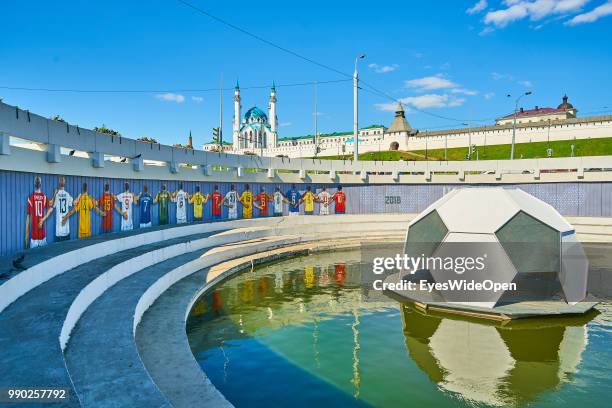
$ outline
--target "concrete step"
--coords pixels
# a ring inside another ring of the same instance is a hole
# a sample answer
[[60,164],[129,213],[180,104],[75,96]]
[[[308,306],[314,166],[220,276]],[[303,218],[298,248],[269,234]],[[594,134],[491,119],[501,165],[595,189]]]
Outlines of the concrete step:
[[[147,252],[182,242],[208,237],[211,233],[206,233],[172,239],[129,249],[85,263],[46,281],[29,291],[5,308],[0,315],[0,348],[2,352],[0,356],[0,386],[41,387],[39,386],[73,388],[66,370],[64,359],[59,341],[60,334],[67,314],[74,300],[84,287],[112,267]],[[66,405],[79,405],[75,394],[72,390],[70,398]]]
[[[269,247],[275,247],[302,240],[302,237],[286,236],[260,238],[245,242],[241,240],[239,246],[232,243],[217,246],[207,251],[199,250],[174,257],[147,267],[124,278],[106,290],[91,303],[82,314],[72,332],[65,351],[66,366],[82,405],[99,407],[124,406],[164,406],[170,404],[158,389],[140,359],[133,334],[134,312],[142,295],[152,284],[161,279],[171,271],[180,269],[186,264],[193,262],[205,267],[209,257],[212,263],[245,252],[256,252]],[[211,399],[211,393],[217,399],[222,398],[213,391],[207,392],[206,388],[194,387],[189,392],[190,401],[194,402]],[[180,388],[185,376],[179,375],[172,378],[175,388]],[[229,239],[239,241],[243,233],[238,233]],[[210,237],[210,243],[216,242]]]
[[[186,318],[194,301],[198,298],[200,293],[216,281],[251,264],[251,261],[260,262],[276,257],[290,255],[294,253],[315,250],[336,250],[340,248],[350,248],[367,240],[361,236],[319,241],[310,240],[306,237],[295,239],[295,243],[277,248],[270,240],[271,246],[261,242],[251,242],[252,250],[241,248],[242,255],[234,257],[228,256],[226,260],[189,275],[170,284],[163,290],[144,314],[135,330],[135,339],[141,359],[151,377],[173,406],[177,407],[208,406],[225,406],[229,404],[210,382],[199,366],[191,351],[185,330]],[[204,255],[218,255],[218,247]]]
[[169,406],[169,402],[152,381],[140,359],[133,337],[133,317],[135,308],[143,292],[153,283],[169,271],[201,256],[203,251],[199,250],[194,252],[178,256],[151,266],[122,280],[107,290],[86,309],[73,330],[65,352],[66,366],[82,405],[86,407],[137,406],[155,407],[160,406]]

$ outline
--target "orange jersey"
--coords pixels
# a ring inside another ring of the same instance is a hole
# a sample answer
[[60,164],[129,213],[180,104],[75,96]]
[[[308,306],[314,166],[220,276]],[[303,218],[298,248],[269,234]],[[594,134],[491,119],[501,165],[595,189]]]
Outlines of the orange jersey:
[[112,210],[114,206],[114,202],[115,198],[111,193],[105,192],[100,197],[98,201],[99,206],[102,211],[106,212],[106,214],[103,218],[102,225],[102,229],[107,232],[112,230],[113,224],[113,212]]
[[269,198],[270,198],[266,192],[261,192],[256,196],[255,201],[260,208],[260,214],[264,214],[267,215],[268,213],[268,204]]

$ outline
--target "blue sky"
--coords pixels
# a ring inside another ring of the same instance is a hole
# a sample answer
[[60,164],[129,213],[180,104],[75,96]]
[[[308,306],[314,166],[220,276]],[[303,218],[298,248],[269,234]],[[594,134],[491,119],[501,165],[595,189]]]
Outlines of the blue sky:
[[[524,100],[524,106],[556,106],[565,92],[583,115],[612,111],[612,93],[610,40],[612,36],[612,0],[503,0],[371,2],[327,1],[292,2],[272,0],[261,2],[187,0],[192,4],[270,41],[351,75],[356,54],[364,52],[368,57],[360,62],[360,79],[407,104],[409,121],[415,128],[434,129],[461,126],[462,122],[489,123],[514,108],[506,93],[534,92]],[[265,88],[243,89],[243,112],[254,104],[266,110],[271,82],[277,82],[280,137],[313,133],[313,85],[282,87],[286,84],[344,79],[340,74],[306,62],[227,27],[174,0],[98,1],[52,1],[4,2],[0,22],[0,86],[57,89],[104,90],[152,90],[139,93],[79,93],[12,90],[0,88],[0,96],[6,102],[48,116],[58,115],[85,128],[105,124],[130,137],[150,136],[164,143],[184,142],[191,129],[197,144],[210,140],[212,127],[218,124],[218,91],[203,91],[218,88],[221,72],[224,78],[224,133],[227,140],[231,137],[232,89],[237,78],[243,88],[261,86]],[[352,129],[352,82],[340,82],[317,86],[319,131],[339,131]],[[393,116],[391,100],[369,92],[360,92],[360,125],[389,124]]]

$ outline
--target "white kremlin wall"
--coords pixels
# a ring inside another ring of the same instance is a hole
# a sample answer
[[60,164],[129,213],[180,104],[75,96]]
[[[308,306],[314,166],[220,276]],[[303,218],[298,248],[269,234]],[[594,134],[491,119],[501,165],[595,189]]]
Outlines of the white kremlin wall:
[[[511,144],[513,130],[511,125],[494,125],[481,127],[430,132],[422,131],[415,136],[410,136],[405,132],[368,135],[364,135],[359,138],[359,153],[390,150],[391,143],[397,142],[400,150],[410,151],[432,149],[467,147],[470,143],[477,146]],[[521,124],[516,127],[516,143],[542,142],[551,141],[612,137],[612,115],[552,121],[550,125],[546,123]],[[312,139],[296,139],[293,143],[289,141],[280,142],[277,148],[263,149],[263,155],[272,157],[282,155],[294,158],[315,156],[315,145]],[[321,137],[318,156],[330,156],[353,153],[352,135]],[[262,151],[252,151],[259,155]]]

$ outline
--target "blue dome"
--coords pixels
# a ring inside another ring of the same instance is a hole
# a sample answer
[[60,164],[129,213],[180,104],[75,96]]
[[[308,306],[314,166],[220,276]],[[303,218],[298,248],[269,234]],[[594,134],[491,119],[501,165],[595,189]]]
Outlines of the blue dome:
[[256,121],[260,119],[264,122],[267,122],[268,119],[266,114],[260,109],[257,107],[251,107],[245,114],[244,118],[246,122],[250,122],[252,120]]

